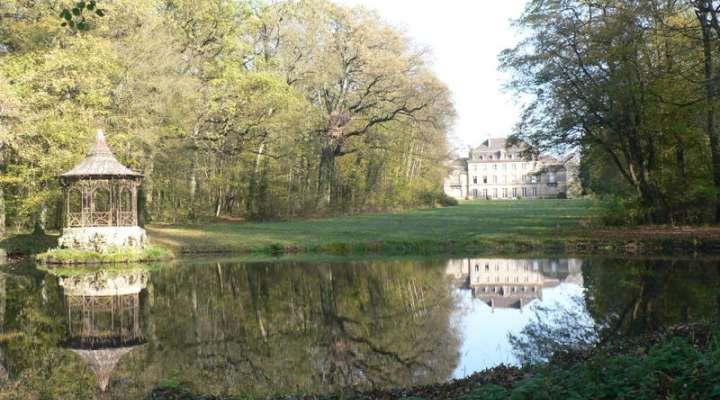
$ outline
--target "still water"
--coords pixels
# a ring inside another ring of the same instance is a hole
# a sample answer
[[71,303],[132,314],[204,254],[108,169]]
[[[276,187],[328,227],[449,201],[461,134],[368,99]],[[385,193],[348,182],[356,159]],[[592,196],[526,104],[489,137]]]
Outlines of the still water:
[[303,392],[325,392],[348,387],[362,388],[417,385],[461,377],[492,366],[542,359],[553,346],[533,338],[556,339],[559,347],[587,344],[606,334],[633,335],[679,323],[718,316],[720,308],[720,262],[690,260],[534,258],[530,259],[473,258],[435,259],[391,259],[360,261],[246,263],[229,261],[191,261],[165,266],[138,265],[126,270],[44,272],[32,266],[20,266],[0,272],[0,393],[19,398],[141,398],[161,383],[176,382],[201,393],[266,395]]

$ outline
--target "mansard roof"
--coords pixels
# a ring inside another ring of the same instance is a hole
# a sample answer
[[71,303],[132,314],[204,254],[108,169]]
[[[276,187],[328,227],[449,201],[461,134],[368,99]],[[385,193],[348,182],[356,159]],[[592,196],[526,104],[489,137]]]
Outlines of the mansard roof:
[[62,178],[69,179],[111,177],[140,177],[143,175],[131,170],[120,163],[115,157],[107,144],[102,130],[98,130],[96,138],[96,142],[84,160],[82,161],[69,171],[61,175]]
[[[473,149],[475,151],[488,151],[505,150],[507,147],[507,138],[503,137],[496,137],[494,138],[490,138],[486,140],[480,145]],[[511,148],[520,149],[527,147],[522,143],[511,146]]]

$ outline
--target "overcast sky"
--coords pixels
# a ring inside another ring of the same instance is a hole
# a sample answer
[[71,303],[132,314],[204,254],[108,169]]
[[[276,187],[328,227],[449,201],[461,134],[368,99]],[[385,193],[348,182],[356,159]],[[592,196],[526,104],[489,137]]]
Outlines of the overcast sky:
[[505,78],[498,70],[498,54],[502,49],[513,46],[518,39],[517,34],[510,24],[510,19],[519,17],[526,0],[504,0],[500,1],[472,0],[334,0],[340,4],[351,5],[362,5],[378,11],[383,18],[405,30],[417,43],[431,47],[433,54],[433,67],[438,75],[450,88],[458,115],[453,135],[457,146],[478,145],[488,137],[506,136],[510,134],[519,114],[519,106],[509,94],[502,91],[502,84]]

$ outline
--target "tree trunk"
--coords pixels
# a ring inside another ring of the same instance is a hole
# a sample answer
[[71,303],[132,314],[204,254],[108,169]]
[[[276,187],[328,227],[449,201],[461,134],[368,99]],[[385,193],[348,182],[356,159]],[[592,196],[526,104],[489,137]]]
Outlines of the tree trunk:
[[[713,40],[711,32],[710,9],[712,5],[710,1],[704,1],[696,5],[696,15],[701,26],[702,31],[703,49],[704,55],[705,93],[706,99],[705,103],[706,111],[706,133],[709,139],[712,162],[712,169],[713,181],[717,192],[720,191],[720,138],[718,135],[716,123],[716,107],[715,103],[716,93],[715,80],[713,66],[713,52],[712,50]],[[716,193],[715,217],[716,222],[720,222],[720,196]]]
[[195,221],[196,217],[196,208],[195,210],[197,187],[197,179],[196,175],[197,165],[197,150],[194,150],[193,153],[192,166],[190,178],[189,183],[189,195],[188,216],[191,221]]
[[2,184],[0,184],[0,239],[4,238],[6,231],[6,211],[4,193],[4,189]]
[[336,163],[335,156],[335,149],[331,146],[324,146],[322,150],[318,176],[317,204],[319,209],[323,209],[331,204],[332,186],[334,184]]
[[45,234],[46,230],[47,216],[47,204],[43,202],[39,211],[37,215],[33,232],[35,234]]

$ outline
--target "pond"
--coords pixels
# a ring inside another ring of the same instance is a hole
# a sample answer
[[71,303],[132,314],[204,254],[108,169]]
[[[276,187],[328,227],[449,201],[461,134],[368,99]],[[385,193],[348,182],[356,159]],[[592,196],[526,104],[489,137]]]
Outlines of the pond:
[[720,312],[720,262],[707,260],[576,258],[421,258],[413,259],[375,259],[356,261],[308,261],[244,262],[228,260],[189,260],[166,266],[138,265],[126,270],[44,272],[32,266],[17,266],[0,274],[0,392],[16,397],[77,398],[142,398],[159,384],[181,384],[199,393],[268,395],[304,392],[321,393],[349,387],[358,388],[409,386],[445,381],[498,365],[541,360],[555,349],[587,345],[609,335],[636,335],[674,324],[714,317]]

